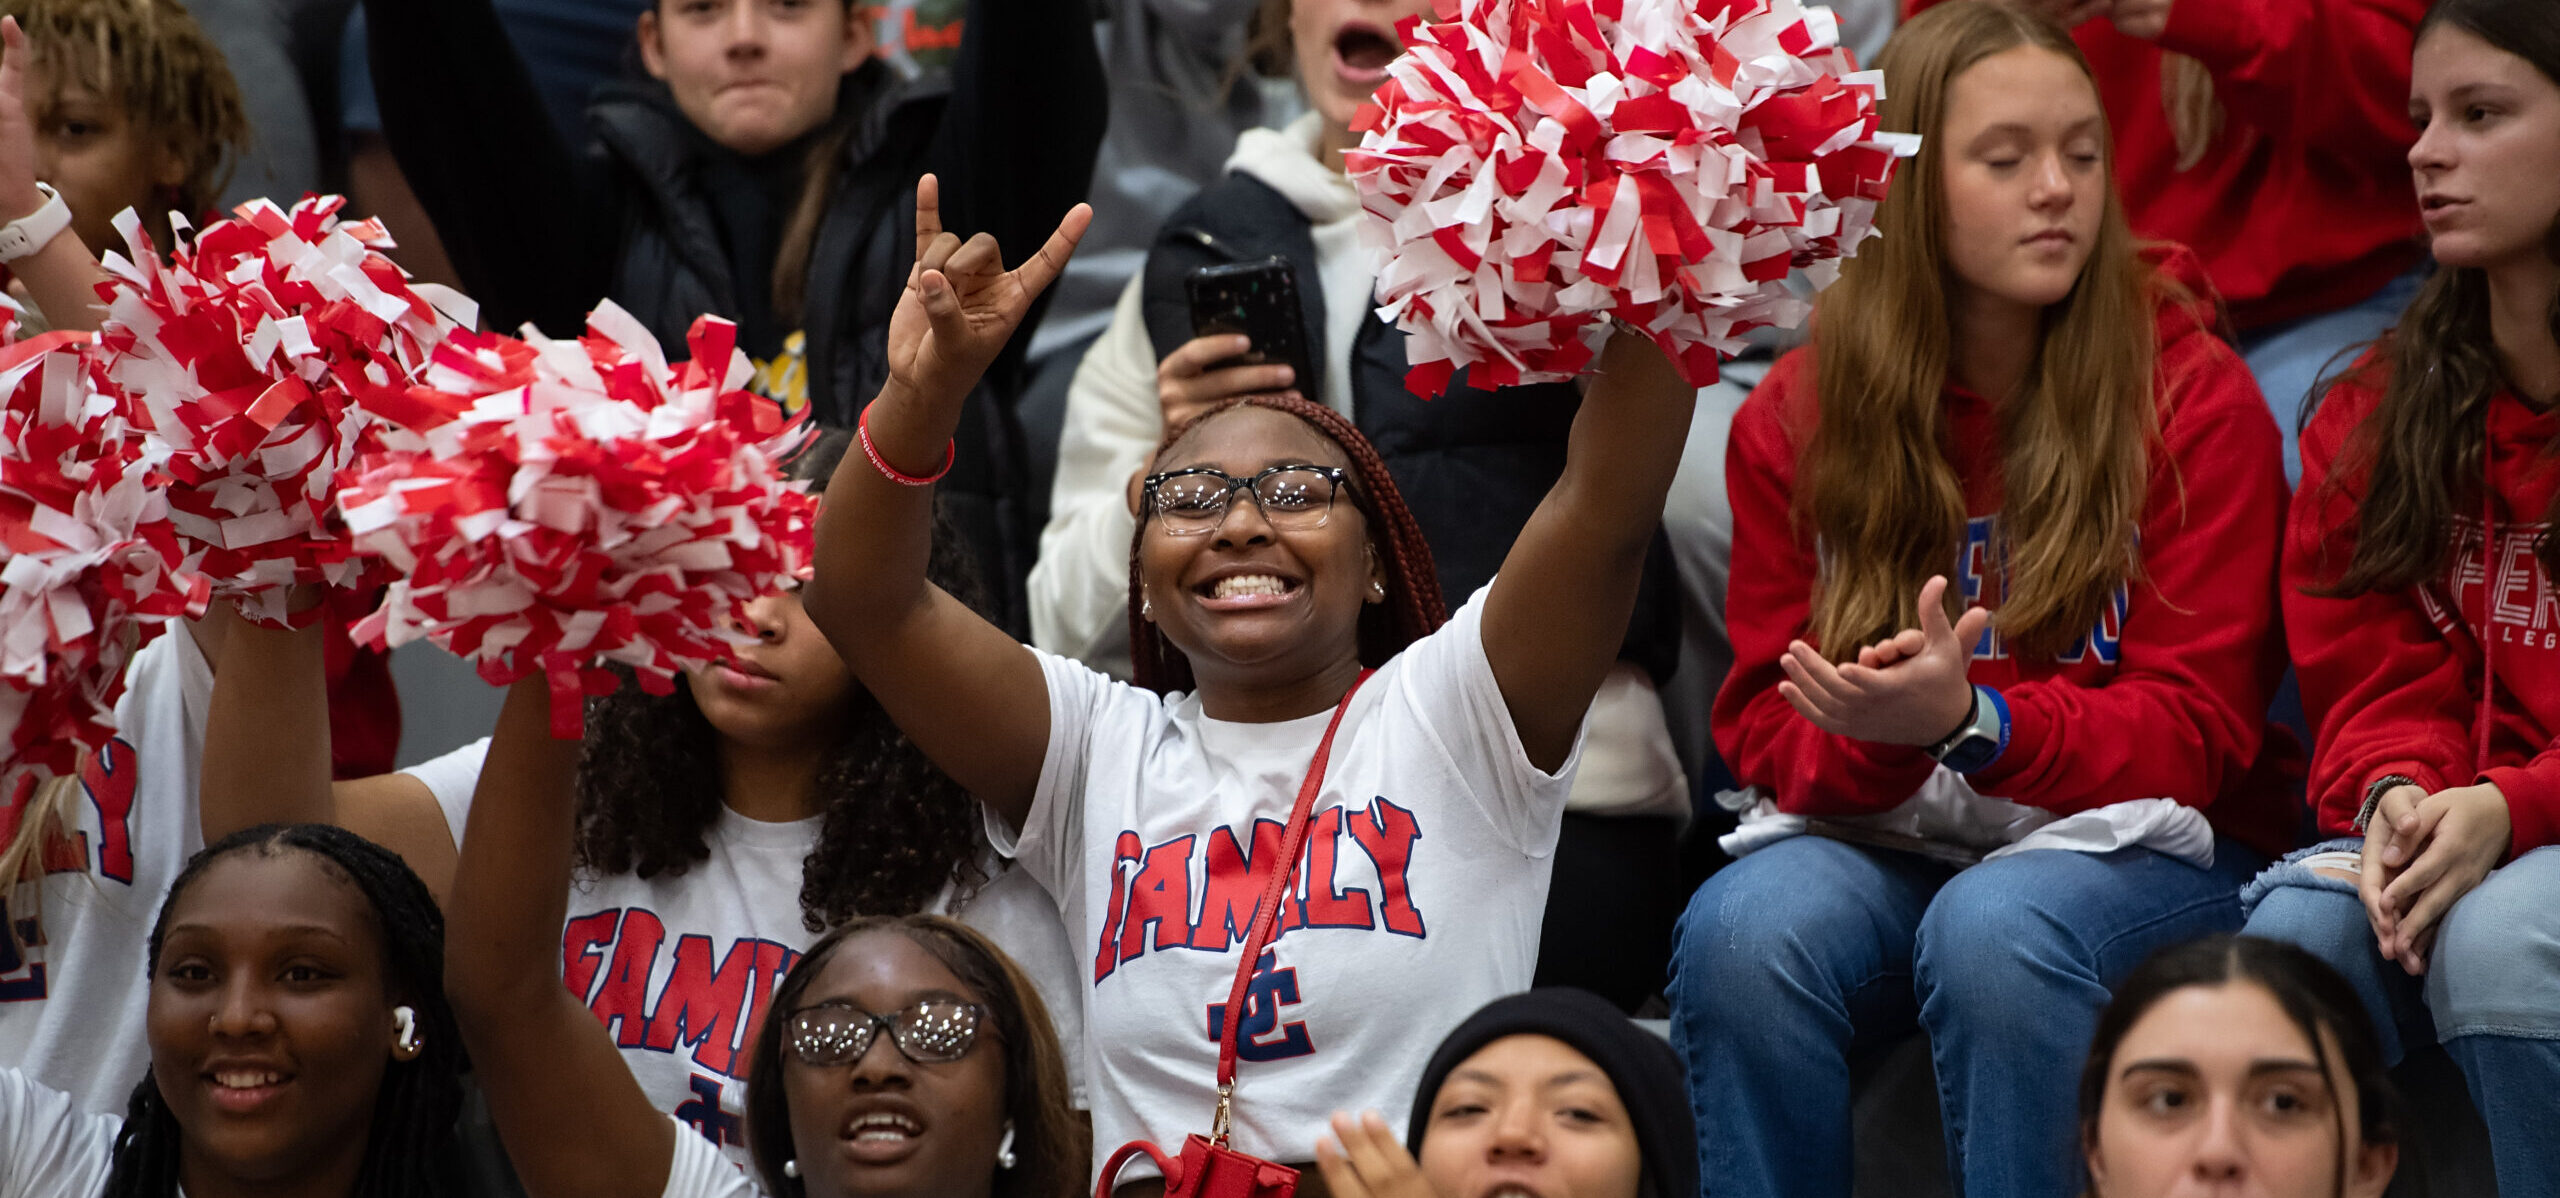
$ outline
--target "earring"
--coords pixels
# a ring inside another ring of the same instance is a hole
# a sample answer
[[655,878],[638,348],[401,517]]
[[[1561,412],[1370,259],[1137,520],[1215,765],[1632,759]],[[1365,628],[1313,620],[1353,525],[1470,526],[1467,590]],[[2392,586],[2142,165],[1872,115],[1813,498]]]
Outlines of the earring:
[[415,1011],[410,1005],[395,1006],[393,1013],[396,1033],[394,1048],[397,1056],[404,1060],[414,1059],[423,1050],[423,1043],[417,1031]]
[[1152,619],[1151,596],[1142,593],[1141,612],[1142,619]]
[[800,1174],[796,1159],[787,1159],[781,1169],[786,1178],[798,1178]]
[[1010,1121],[1004,1128],[1003,1136],[996,1155],[998,1169],[1010,1170],[1018,1163],[1013,1148],[1015,1129]]
[[1372,594],[1377,599],[1382,601],[1386,598],[1387,592],[1382,582],[1373,580],[1371,587]]

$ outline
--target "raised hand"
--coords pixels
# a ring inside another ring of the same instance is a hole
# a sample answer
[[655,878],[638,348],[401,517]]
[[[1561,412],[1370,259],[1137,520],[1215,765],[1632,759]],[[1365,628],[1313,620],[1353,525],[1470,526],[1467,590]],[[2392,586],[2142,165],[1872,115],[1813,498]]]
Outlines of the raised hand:
[[1974,702],[1967,674],[1973,649],[1991,618],[1986,610],[1975,606],[1950,625],[1943,607],[1947,578],[1934,575],[1923,587],[1919,600],[1919,625],[1860,650],[1859,660],[1835,666],[1805,641],[1793,641],[1779,663],[1787,678],[1779,684],[1779,693],[1807,719],[1827,732],[1872,742],[1926,747],[1944,738],[1966,720]]
[[887,336],[890,384],[937,403],[956,403],[973,387],[1016,330],[1034,299],[1058,277],[1091,220],[1091,208],[1081,203],[1071,210],[1041,249],[1017,269],[1006,271],[995,239],[982,232],[965,242],[941,227],[938,180],[929,173],[920,179],[916,194],[917,254]]
[[36,188],[35,130],[25,101],[26,65],[29,58],[26,36],[15,17],[0,18],[0,222],[33,214],[45,201]]
[[1333,1139],[1318,1141],[1315,1161],[1333,1198],[1439,1198],[1415,1160],[1381,1116],[1372,1110],[1358,1117],[1340,1111],[1332,1117]]
[[26,36],[15,17],[0,18],[0,222],[31,215],[46,201],[37,188],[36,132],[26,100],[26,66],[31,59]]
[[[13,17],[0,18],[0,223],[31,216],[47,202],[36,187],[36,135],[26,102],[26,65],[30,57],[26,35]],[[105,311],[97,302],[93,286],[106,276],[75,229],[65,229],[50,241],[11,264],[11,270],[54,330],[96,330]]]
[[[2444,914],[2502,861],[2511,843],[2511,822],[2504,795],[2491,782],[2440,791],[2394,809],[2392,796],[2415,787],[2394,788],[2368,827],[2367,860],[2379,860],[2387,872],[2379,875],[2369,871],[2359,885],[2378,888],[2378,899],[2367,901],[2370,916],[2378,901],[2377,938],[2381,951],[2411,975],[2421,975]],[[2395,817],[2385,825],[2386,811]]]

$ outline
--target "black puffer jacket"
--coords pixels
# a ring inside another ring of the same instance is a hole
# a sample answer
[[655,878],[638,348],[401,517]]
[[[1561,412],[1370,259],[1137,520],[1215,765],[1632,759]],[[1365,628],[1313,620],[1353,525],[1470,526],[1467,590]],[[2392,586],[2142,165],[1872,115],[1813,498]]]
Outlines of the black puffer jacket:
[[[594,141],[582,155],[560,142],[487,0],[366,0],[375,77],[387,137],[463,280],[495,329],[531,322],[554,336],[575,335],[597,300],[612,297],[680,356],[684,329],[705,311],[741,320],[744,348],[770,358],[790,329],[773,328],[762,276],[738,277],[739,241],[772,245],[779,229],[732,230],[725,223],[740,197],[722,193],[757,174],[795,176],[792,162],[740,163],[693,128],[662,83],[638,78],[600,87],[588,113]],[[1086,0],[971,0],[960,53],[949,75],[905,81],[876,61],[845,75],[834,129],[845,133],[833,189],[810,256],[800,315],[809,403],[821,422],[848,426],[886,378],[885,335],[914,253],[913,186],[924,172],[939,176],[946,228],[993,234],[1013,263],[1032,252],[1086,191],[1108,112]],[[953,471],[940,490],[945,511],[972,545],[1002,623],[1021,625],[1020,586],[1038,530],[1026,526],[1021,438],[1011,410],[1028,333],[1018,337],[970,400]],[[764,206],[776,225],[790,215],[787,196]]]
[[[1425,401],[1405,389],[1404,334],[1372,314],[1364,319],[1352,350],[1352,419],[1378,451],[1429,544],[1445,596],[1453,609],[1493,577],[1528,519],[1560,476],[1580,393],[1570,382],[1485,390],[1473,388],[1462,371],[1439,398]],[[1171,215],[1150,251],[1143,286],[1143,312],[1151,343],[1164,355],[1193,338],[1184,279],[1199,266],[1280,256],[1294,266],[1314,363],[1327,362],[1326,319],[1313,238],[1307,218],[1287,198],[1250,174],[1231,172]],[[1677,594],[1667,542],[1657,531],[1621,655],[1663,681],[1676,665],[1679,639]]]

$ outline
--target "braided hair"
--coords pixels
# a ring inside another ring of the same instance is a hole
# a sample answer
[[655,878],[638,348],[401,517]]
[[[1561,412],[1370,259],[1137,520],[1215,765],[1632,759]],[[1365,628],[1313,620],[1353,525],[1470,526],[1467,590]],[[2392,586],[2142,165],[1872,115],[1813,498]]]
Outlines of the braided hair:
[[[864,688],[853,686],[815,786],[824,813],[820,833],[803,863],[800,899],[804,926],[814,934],[857,914],[900,914],[923,910],[950,884],[964,896],[985,880],[979,864],[976,801],[923,755]],[[578,781],[577,864],[593,875],[680,876],[711,853],[707,838],[724,808],[718,734],[680,676],[671,695],[651,695],[628,683],[590,704]],[[937,526],[926,573],[933,582],[972,607],[979,589],[960,538]],[[820,433],[792,464],[791,475],[822,488],[851,443],[851,434],[833,429]]]
[[[148,940],[147,976],[156,976],[169,914],[207,867],[228,857],[251,854],[265,859],[296,850],[313,855],[363,893],[380,926],[389,989],[413,1008],[424,1050],[414,1061],[392,1061],[384,1076],[352,1198],[439,1198],[457,1191],[455,1127],[462,1100],[460,1077],[466,1067],[460,1034],[444,993],[444,918],[427,888],[397,855],[342,828],[317,824],[268,824],[235,832],[194,855],[166,893]],[[116,1141],[103,1198],[176,1198],[182,1130],[148,1072],[131,1096],[125,1121]]]
[[[1349,464],[1348,496],[1367,522],[1369,541],[1387,575],[1385,603],[1365,607],[1358,624],[1358,658],[1373,669],[1446,622],[1448,614],[1428,544],[1373,445],[1349,420],[1329,407],[1299,398],[1256,394],[1231,399],[1168,431],[1155,452],[1155,460],[1208,422],[1246,405],[1270,409],[1298,418],[1341,449]],[[1144,575],[1141,551],[1153,502],[1151,495],[1133,533],[1130,552],[1128,613],[1134,682],[1159,694],[1192,689],[1195,683],[1189,661],[1142,612]]]

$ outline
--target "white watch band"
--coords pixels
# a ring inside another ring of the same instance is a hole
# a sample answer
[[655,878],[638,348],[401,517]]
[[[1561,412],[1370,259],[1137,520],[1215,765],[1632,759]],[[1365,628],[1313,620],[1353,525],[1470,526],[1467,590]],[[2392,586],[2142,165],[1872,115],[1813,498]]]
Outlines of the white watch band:
[[15,262],[42,249],[72,224],[71,213],[57,191],[48,184],[38,181],[35,186],[45,197],[45,203],[35,212],[0,227],[0,263]]

